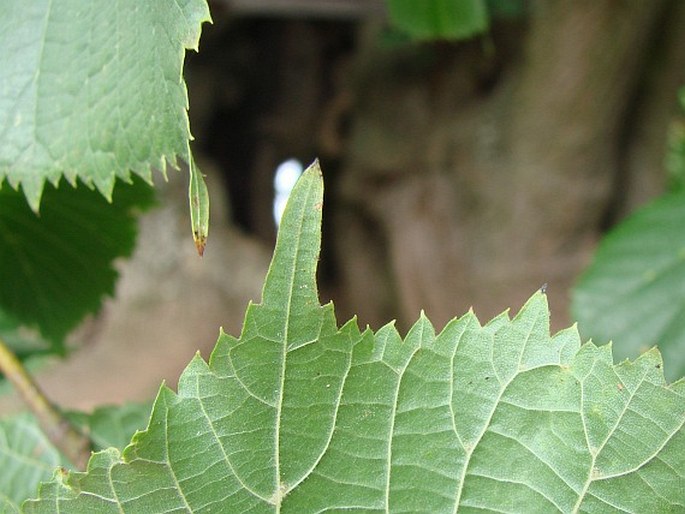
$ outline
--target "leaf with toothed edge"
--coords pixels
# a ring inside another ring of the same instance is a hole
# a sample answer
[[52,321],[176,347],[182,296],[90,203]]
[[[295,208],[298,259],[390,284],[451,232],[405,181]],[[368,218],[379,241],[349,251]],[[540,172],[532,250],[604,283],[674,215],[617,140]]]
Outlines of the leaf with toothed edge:
[[266,278],[261,304],[249,304],[239,339],[222,332],[208,364],[197,355],[181,375],[177,393],[162,385],[146,430],[136,434],[122,454],[113,449],[94,454],[86,472],[57,473],[52,481],[41,486],[39,498],[24,504],[24,512],[195,512],[461,512],[682,512],[685,507],[685,380],[666,385],[656,349],[634,361],[613,365],[610,346],[581,345],[575,326],[550,336],[547,297],[538,290],[512,320],[504,313],[483,326],[472,312],[450,322],[438,335],[423,313],[403,339],[391,323],[376,332],[359,330],[354,319],[338,328],[332,305],[320,306],[314,277],[320,246],[322,180],[317,162],[300,177],[283,215],[274,256]]
[[185,49],[198,49],[201,23],[211,20],[206,0],[163,0],[152,2],[133,0],[63,0],[57,3],[46,0],[4,0],[0,5],[0,46],[4,51],[3,65],[0,69],[0,183],[5,179],[14,189],[21,188],[33,210],[38,211],[45,181],[57,184],[63,175],[72,185],[79,179],[87,185],[93,185],[109,199],[116,177],[129,181],[131,171],[150,182],[151,166],[164,171],[168,162],[175,166],[177,157],[190,162],[187,91],[181,75]]

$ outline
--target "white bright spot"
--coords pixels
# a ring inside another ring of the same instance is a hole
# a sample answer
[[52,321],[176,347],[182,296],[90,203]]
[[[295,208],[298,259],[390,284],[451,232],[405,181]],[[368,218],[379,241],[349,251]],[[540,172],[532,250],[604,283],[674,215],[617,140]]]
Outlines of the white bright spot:
[[303,167],[301,162],[295,159],[290,159],[281,163],[276,170],[274,180],[274,189],[275,193],[273,207],[273,215],[277,227],[280,223],[280,220],[288,198],[292,189],[300,176],[303,172]]

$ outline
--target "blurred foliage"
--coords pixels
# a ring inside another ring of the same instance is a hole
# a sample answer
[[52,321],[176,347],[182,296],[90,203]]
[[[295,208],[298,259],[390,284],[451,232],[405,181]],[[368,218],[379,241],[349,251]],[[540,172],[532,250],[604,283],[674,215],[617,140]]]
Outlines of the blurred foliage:
[[685,87],[680,92],[680,100],[682,111],[680,117],[671,123],[668,134],[668,147],[665,164],[668,174],[668,186],[671,191],[685,190]]
[[[116,258],[129,256],[134,247],[137,230],[137,213],[153,204],[153,188],[139,179],[135,179],[131,185],[118,181],[111,204],[98,192],[84,186],[73,188],[64,182],[59,188],[46,186],[39,215],[34,213],[21,192],[6,186],[0,189],[0,310],[0,337],[7,338],[13,349],[21,353],[32,350],[45,350],[45,340],[50,341],[49,350],[59,353],[64,352],[64,337],[88,314],[98,311],[104,296],[112,294],[118,274],[113,265]],[[37,329],[41,337],[18,327],[21,325]]]
[[487,0],[487,8],[492,19],[516,19],[525,17],[528,13],[531,4],[525,0]]
[[525,0],[424,0],[419,2],[412,0],[388,0],[388,7],[392,26],[383,34],[383,43],[390,46],[398,45],[417,40],[462,39],[473,37],[488,30],[490,19],[522,19],[528,14],[529,6]]
[[581,334],[599,343],[614,341],[614,355],[619,359],[634,358],[654,345],[658,346],[664,358],[666,379],[673,380],[685,375],[685,228],[685,190],[680,188],[659,198],[636,212],[609,232],[601,242],[590,265],[581,276],[572,292],[572,314],[578,321]]
[[446,39],[461,39],[471,37],[487,30],[489,25],[487,7],[484,0],[424,0],[419,2],[415,0],[388,0],[388,8],[391,21],[394,26],[414,39],[421,40]]

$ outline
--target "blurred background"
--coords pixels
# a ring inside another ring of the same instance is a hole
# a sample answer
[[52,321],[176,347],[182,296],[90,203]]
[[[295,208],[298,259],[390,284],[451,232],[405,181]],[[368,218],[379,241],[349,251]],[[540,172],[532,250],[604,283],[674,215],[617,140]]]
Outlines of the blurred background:
[[685,82],[685,5],[677,1],[488,1],[490,30],[458,41],[412,39],[390,19],[385,0],[215,0],[211,2],[214,25],[204,28],[199,54],[189,54],[186,62],[195,150],[217,167],[228,199],[230,222],[267,247],[274,241],[274,172],[282,162],[294,158],[305,166],[320,157],[326,185],[323,253],[320,276],[323,297],[334,299],[341,320],[357,313],[361,323],[377,327],[393,318],[405,330],[424,308],[437,327],[473,306],[483,322],[509,306],[515,309],[546,282],[556,328],[569,325],[569,289],[588,262],[599,238],[609,227],[664,190],[668,130],[680,112],[677,91]]
[[[199,52],[186,55],[185,75],[189,93],[193,151],[208,180],[212,207],[210,238],[203,260],[198,259],[190,239],[185,174],[171,172],[169,184],[159,181],[158,207],[143,216],[134,258],[121,263],[115,298],[71,338],[83,348],[57,366],[37,373],[51,398],[61,405],[88,409],[101,403],[151,399],[163,378],[171,385],[197,349],[207,358],[221,327],[238,336],[247,302],[258,298],[275,239],[278,213],[294,177],[315,158],[320,159],[325,181],[323,249],[319,272],[321,300],[334,300],[339,323],[353,316],[375,329],[394,319],[403,334],[424,310],[437,329],[472,306],[482,323],[510,307],[514,314],[534,291],[547,284],[553,331],[568,326],[577,315],[571,315],[572,288],[589,264],[601,238],[628,215],[674,186],[666,170],[685,150],[679,91],[685,81],[685,3],[678,0],[627,1],[617,0],[557,1],[487,0],[484,29],[448,38],[405,25],[385,0],[209,0],[214,25],[204,25]],[[657,343],[663,327],[677,343],[669,358],[683,357],[684,320],[675,331],[673,320],[685,318],[672,310],[657,329],[626,310],[599,329],[580,333],[601,343],[635,331],[635,323],[646,328],[624,357]],[[675,280],[657,270],[679,302],[657,290],[654,294],[681,310],[684,271]],[[600,296],[613,301],[625,280],[619,276],[603,284]],[[587,302],[586,318],[603,312],[602,302]],[[681,237],[673,252],[682,271],[685,252]],[[12,408],[7,398],[0,401],[0,410]]]

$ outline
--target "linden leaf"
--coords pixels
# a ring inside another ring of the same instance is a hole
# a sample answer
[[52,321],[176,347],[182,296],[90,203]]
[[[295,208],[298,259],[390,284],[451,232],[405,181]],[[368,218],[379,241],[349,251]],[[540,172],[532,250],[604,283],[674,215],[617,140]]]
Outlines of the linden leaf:
[[147,430],[136,434],[121,455],[115,448],[94,455],[86,472],[57,473],[52,481],[41,486],[39,499],[23,504],[27,513],[280,512],[448,512],[682,512],[685,506],[685,380],[667,386],[656,349],[634,361],[613,365],[610,346],[581,345],[575,326],[550,336],[547,297],[538,291],[512,320],[504,313],[482,327],[473,312],[452,321],[438,334],[423,315],[403,339],[391,323],[374,334],[369,328],[361,333],[353,319],[339,328],[331,305],[319,305],[315,277],[321,234],[322,179],[316,163],[304,173],[292,193],[282,219],[274,257],[266,279],[261,305],[249,305],[239,339],[222,333],[208,364],[197,355],[183,373],[176,393],[163,386],[158,394]]

